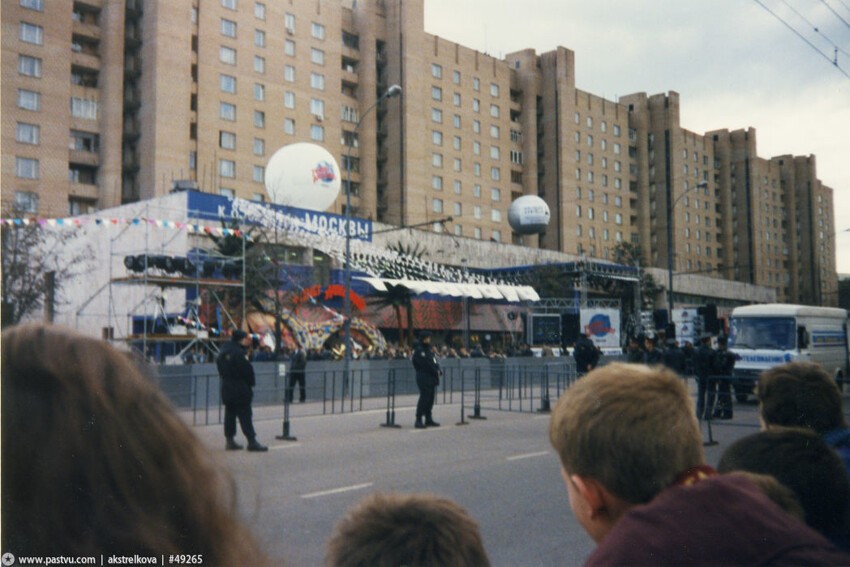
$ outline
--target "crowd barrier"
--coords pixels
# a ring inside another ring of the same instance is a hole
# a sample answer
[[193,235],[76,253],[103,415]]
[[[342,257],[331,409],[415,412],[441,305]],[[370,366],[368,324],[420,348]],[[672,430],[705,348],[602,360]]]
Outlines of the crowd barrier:
[[[289,362],[253,362],[256,380],[253,405],[256,419],[283,419],[284,426],[281,438],[291,437],[289,422],[292,417],[376,410],[386,411],[384,426],[396,426],[396,409],[414,407],[418,396],[414,370],[409,360],[352,360],[346,377],[342,361],[309,361],[305,373],[306,403],[284,403],[289,379]],[[437,391],[436,405],[461,405],[460,421],[483,418],[486,411],[545,412],[576,378],[575,362],[571,357],[519,357],[502,359],[441,359],[443,375]],[[192,425],[220,424],[223,418],[223,408],[220,398],[220,381],[215,364],[155,367],[154,377],[160,388],[180,412],[189,415]],[[621,357],[603,357],[602,364]]]

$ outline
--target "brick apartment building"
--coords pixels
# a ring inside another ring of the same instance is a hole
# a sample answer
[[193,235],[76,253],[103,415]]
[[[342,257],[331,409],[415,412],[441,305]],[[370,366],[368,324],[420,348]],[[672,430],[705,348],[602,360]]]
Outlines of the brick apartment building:
[[[202,191],[265,200],[264,167],[275,150],[294,141],[324,145],[352,175],[351,214],[398,226],[453,219],[433,227],[459,237],[518,244],[605,259],[621,239],[640,244],[645,265],[667,268],[669,231],[676,270],[772,287],[781,301],[831,305],[837,299],[832,191],[817,179],[815,156],[758,157],[754,129],[695,133],[681,127],[678,94],[632,94],[613,101],[576,89],[575,54],[562,46],[543,54],[526,49],[498,59],[425,32],[423,0],[76,0],[65,2],[18,0],[5,3],[2,14],[2,197],[4,206],[43,216],[76,215],[167,194],[178,180],[192,180]],[[514,198],[530,194],[545,198],[553,216],[548,230],[537,237],[512,234],[507,211]],[[365,115],[389,86],[401,85],[404,95],[387,100]],[[330,211],[344,213],[344,194]]]

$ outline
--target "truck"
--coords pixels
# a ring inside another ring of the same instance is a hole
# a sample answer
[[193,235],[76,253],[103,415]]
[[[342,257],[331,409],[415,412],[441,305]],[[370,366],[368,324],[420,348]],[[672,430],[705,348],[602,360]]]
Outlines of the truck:
[[744,403],[752,393],[759,374],[763,371],[776,365],[793,361],[816,362],[834,377],[839,386],[843,389],[844,380],[850,375],[850,345],[848,341],[848,313],[845,309],[787,304],[761,304],[734,308],[730,316],[728,344],[729,350],[737,356],[733,374],[736,400]]

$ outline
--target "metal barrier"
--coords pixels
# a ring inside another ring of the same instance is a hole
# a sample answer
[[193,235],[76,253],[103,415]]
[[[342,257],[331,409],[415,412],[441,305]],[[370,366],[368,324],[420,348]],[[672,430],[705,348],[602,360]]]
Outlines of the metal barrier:
[[[266,362],[254,363],[256,382],[253,405],[256,420],[282,419],[282,439],[291,438],[291,422],[293,417],[377,410],[386,411],[385,427],[396,427],[396,409],[415,406],[418,395],[413,367],[408,359],[352,361],[347,379],[339,361],[310,361],[305,372],[306,403],[285,403],[288,378],[286,362]],[[575,363],[570,357],[500,359],[441,359],[444,374],[436,398],[437,405],[461,405],[460,425],[466,423],[466,419],[485,419],[486,411],[550,412],[552,398],[556,399],[576,380]],[[223,408],[220,398],[220,380],[214,363],[180,366],[163,366],[154,369],[155,381],[177,409],[190,417],[192,425],[210,425],[223,423]]]

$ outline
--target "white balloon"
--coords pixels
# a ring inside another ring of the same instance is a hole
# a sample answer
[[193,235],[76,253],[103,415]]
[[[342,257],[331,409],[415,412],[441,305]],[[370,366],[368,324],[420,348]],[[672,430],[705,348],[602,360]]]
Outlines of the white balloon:
[[339,166],[331,153],[319,145],[307,143],[294,143],[280,148],[271,157],[265,170],[265,188],[272,202],[276,204],[318,211],[325,211],[333,204],[340,192],[341,178]]
[[522,234],[533,234],[543,232],[547,227],[550,220],[550,211],[546,202],[541,198],[534,195],[525,195],[516,199],[510,206],[508,213],[508,220],[510,225],[515,232]]

